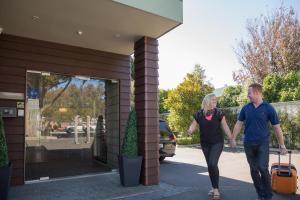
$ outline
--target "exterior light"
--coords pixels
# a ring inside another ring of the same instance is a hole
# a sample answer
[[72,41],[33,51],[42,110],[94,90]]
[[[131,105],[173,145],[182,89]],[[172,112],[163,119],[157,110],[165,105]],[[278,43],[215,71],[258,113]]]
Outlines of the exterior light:
[[75,78],[82,80],[86,80],[87,81],[91,79],[90,77],[86,76],[76,75]]
[[41,18],[38,16],[32,16],[32,19],[35,21],[37,21]]
[[83,31],[79,30],[75,33],[77,33],[77,35],[81,36],[83,33]]
[[59,108],[59,112],[63,113],[67,112],[67,108]]

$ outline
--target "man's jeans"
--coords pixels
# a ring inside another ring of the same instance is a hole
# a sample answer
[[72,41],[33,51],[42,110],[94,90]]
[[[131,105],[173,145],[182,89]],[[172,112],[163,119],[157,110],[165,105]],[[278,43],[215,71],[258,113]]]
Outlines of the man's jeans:
[[254,143],[245,143],[244,146],[245,151],[248,163],[249,163],[251,174],[252,179],[256,190],[259,197],[266,199],[271,199],[272,197],[271,180],[270,174],[268,169],[269,159],[269,143],[260,144]]

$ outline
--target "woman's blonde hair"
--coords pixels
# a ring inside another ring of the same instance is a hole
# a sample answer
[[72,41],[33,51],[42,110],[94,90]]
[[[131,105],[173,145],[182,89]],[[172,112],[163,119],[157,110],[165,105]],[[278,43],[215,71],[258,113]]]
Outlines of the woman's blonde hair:
[[202,104],[202,109],[204,110],[204,114],[206,114],[208,110],[214,109],[213,108],[211,102],[212,98],[217,96],[213,93],[209,93],[211,94],[207,94],[203,99]]

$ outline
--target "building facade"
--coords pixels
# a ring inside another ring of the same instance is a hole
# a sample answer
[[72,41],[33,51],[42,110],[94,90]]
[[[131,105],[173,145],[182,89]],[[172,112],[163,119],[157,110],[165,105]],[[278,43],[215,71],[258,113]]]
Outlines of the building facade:
[[135,102],[139,140],[139,154],[143,156],[142,176],[141,180],[144,185],[159,184],[159,175],[158,144],[159,140],[158,90],[158,38],[182,23],[182,0],[140,1],[125,0],[77,1],[65,0],[48,2],[31,0],[24,2],[13,0],[0,2],[0,26],[2,30],[0,37],[0,105],[2,112],[7,111],[4,121],[10,159],[13,165],[12,184],[19,185],[32,181],[100,172],[118,168],[117,158],[123,138],[130,107],[130,91],[131,75],[130,56],[134,53],[135,77]]

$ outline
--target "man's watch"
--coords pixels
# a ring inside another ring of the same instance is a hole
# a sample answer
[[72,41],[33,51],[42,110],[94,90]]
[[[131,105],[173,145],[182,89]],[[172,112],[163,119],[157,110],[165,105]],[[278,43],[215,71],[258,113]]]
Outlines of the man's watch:
[[279,148],[282,149],[286,149],[285,145],[283,144],[284,145],[279,145]]

